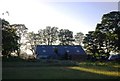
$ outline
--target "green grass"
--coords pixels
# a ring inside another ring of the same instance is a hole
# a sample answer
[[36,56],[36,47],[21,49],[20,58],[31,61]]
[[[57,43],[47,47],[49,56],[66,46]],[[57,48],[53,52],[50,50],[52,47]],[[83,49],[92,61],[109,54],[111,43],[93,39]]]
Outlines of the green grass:
[[[119,64],[108,62],[109,63],[101,62],[78,62],[80,63],[73,61],[67,61],[63,60],[65,61],[55,60],[42,60],[38,61],[10,61],[6,62],[8,61],[3,62],[3,76],[2,74],[3,79],[118,79],[120,76],[119,77],[116,73],[120,71],[118,71],[119,65]],[[117,66],[118,67],[113,67],[113,66]],[[111,74],[108,73],[110,72]]]
[[26,67],[18,68],[14,67],[14,68],[12,67],[8,67],[10,68],[4,68],[3,71],[3,79],[115,79],[118,77],[114,77],[102,75],[93,73],[86,72],[82,71],[74,70],[63,67],[28,67],[30,68]]
[[113,71],[118,72],[118,69],[120,69],[120,64],[119,64],[115,62],[80,62],[79,65],[81,67],[89,68],[101,70],[99,69],[103,70],[108,71]]

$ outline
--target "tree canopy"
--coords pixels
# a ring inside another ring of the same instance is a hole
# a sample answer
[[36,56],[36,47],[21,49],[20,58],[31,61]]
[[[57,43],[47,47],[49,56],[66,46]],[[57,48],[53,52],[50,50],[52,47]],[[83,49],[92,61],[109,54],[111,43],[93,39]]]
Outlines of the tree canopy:
[[101,23],[97,24],[95,31],[90,32],[87,34],[86,35],[84,39],[84,45],[86,49],[88,52],[93,54],[94,55],[100,56],[98,57],[101,58],[104,56],[107,59],[108,58],[110,53],[120,53],[120,23],[119,25],[120,21],[120,12],[118,11],[114,11],[103,15],[102,18],[102,19]]
[[73,45],[72,41],[73,42],[74,41],[73,36],[73,32],[67,29],[60,29],[59,31],[58,38],[59,36],[60,45]]
[[52,45],[56,43],[59,45],[74,45],[74,43],[75,41],[77,45],[79,44],[80,46],[83,41],[83,43],[87,53],[90,54],[94,55],[92,56],[98,59],[103,59],[103,58],[107,59],[108,58],[110,53],[120,53],[120,12],[118,11],[112,11],[112,12],[105,14],[104,13],[101,19],[101,22],[96,25],[95,31],[90,31],[84,36],[85,35],[81,32],[77,32],[73,37],[73,31],[72,31],[68,29],[58,29],[58,27],[45,26],[47,27],[45,29],[41,29],[36,33],[27,31],[27,27],[23,24],[15,24],[9,25],[11,24],[7,21],[3,19],[1,20],[2,22],[2,53],[5,57],[6,56],[10,55],[10,53],[17,51],[19,56],[20,48],[22,44],[21,39],[22,41],[22,37],[25,37],[27,41],[26,43],[29,43],[31,46],[31,48],[30,48],[33,53],[36,51],[34,50],[37,44],[38,45],[43,44],[48,45]]
[[18,36],[17,37],[16,30],[17,29],[13,28],[12,27],[9,23],[9,22],[3,19],[2,20],[2,55],[5,56],[10,56],[11,52],[14,52],[18,50],[19,48],[18,40],[21,38]]
[[75,37],[75,42],[79,45],[81,45],[82,41],[83,43],[84,34],[82,32],[78,32],[74,37]]

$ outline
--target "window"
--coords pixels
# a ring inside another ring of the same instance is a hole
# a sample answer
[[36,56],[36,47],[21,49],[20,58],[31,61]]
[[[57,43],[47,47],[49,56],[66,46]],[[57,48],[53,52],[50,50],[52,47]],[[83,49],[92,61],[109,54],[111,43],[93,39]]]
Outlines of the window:
[[65,51],[68,52],[69,52],[69,50]]
[[46,50],[43,50],[43,52],[46,52]]
[[76,48],[78,47],[73,47]]
[[78,50],[76,50],[76,52],[81,52]]
[[67,48],[67,46],[64,47]]

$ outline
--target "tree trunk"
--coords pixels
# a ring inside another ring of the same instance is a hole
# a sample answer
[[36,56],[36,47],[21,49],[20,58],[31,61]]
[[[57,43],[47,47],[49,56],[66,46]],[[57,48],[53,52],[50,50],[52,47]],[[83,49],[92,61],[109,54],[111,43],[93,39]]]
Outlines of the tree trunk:
[[50,42],[50,41],[49,37],[48,40],[48,46]]
[[17,55],[20,56],[20,47],[17,51]]

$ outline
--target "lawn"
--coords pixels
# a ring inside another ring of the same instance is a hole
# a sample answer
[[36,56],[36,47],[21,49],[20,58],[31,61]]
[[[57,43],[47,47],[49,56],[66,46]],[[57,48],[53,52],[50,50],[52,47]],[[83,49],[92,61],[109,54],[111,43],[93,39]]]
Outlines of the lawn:
[[48,60],[46,61],[43,60],[39,61],[35,61],[29,62],[27,61],[23,62],[25,61],[7,62],[3,62],[3,76],[2,74],[3,79],[118,79],[120,76],[118,75],[120,72],[117,70],[120,68],[119,64],[113,63],[115,64],[111,63],[104,63],[98,62],[100,63],[92,62],[81,62],[77,63],[79,62],[69,61],[61,61],[55,60],[57,61]]

